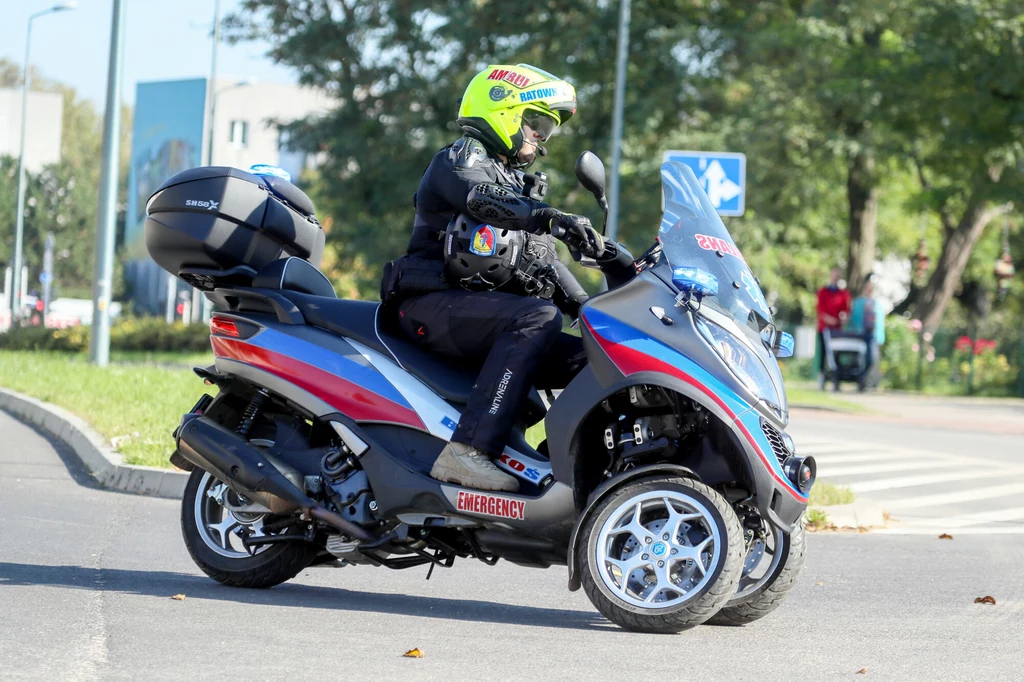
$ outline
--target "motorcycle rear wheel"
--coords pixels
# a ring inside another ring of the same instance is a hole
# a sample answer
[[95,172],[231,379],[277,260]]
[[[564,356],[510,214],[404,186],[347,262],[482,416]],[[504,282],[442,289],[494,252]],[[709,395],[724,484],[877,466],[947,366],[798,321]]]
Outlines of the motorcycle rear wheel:
[[734,510],[718,492],[695,480],[670,476],[654,476],[625,484],[603,501],[585,523],[577,555],[582,584],[592,603],[605,617],[627,630],[651,633],[676,633],[708,621],[736,592],[745,548],[741,524]]
[[320,549],[311,543],[295,542],[272,544],[256,547],[252,553],[246,551],[233,530],[244,527],[258,535],[262,528],[262,515],[229,511],[216,499],[218,495],[231,494],[220,488],[223,484],[202,469],[195,469],[190,476],[182,499],[181,525],[184,542],[194,562],[209,577],[227,586],[254,588],[267,588],[284,582],[294,577],[313,562]]

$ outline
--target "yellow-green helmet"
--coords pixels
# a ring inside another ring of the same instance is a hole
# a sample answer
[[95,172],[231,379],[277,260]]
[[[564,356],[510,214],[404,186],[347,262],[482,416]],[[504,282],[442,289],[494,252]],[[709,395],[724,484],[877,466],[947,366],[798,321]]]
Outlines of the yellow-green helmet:
[[523,144],[522,127],[523,119],[527,112],[536,112],[549,116],[559,125],[564,124],[576,111],[577,104],[575,88],[569,83],[533,66],[520,64],[514,65],[491,65],[475,76],[469,84],[461,101],[457,122],[467,134],[479,140],[493,152],[515,159]]

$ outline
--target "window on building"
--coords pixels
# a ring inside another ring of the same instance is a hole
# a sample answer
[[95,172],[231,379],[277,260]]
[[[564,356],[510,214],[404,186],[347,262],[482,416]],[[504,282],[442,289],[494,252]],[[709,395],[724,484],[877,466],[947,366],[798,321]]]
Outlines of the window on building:
[[292,139],[291,132],[288,130],[279,130],[279,142],[278,146],[280,152],[287,152],[292,151],[291,145]]
[[248,121],[240,120],[233,120],[230,125],[229,132],[229,142],[237,147],[247,147],[249,142],[249,125]]

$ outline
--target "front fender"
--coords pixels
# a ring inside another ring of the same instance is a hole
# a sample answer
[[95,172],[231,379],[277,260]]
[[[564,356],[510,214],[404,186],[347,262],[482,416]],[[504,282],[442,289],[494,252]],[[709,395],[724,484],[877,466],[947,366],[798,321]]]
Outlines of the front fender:
[[784,475],[779,460],[762,428],[759,412],[748,405],[737,414],[729,404],[714,399],[701,387],[664,372],[644,371],[630,374],[610,386],[603,386],[592,366],[588,365],[569,385],[554,403],[545,420],[550,458],[555,479],[572,487],[577,508],[582,508],[589,492],[583,487],[580,439],[580,429],[591,411],[606,398],[633,385],[659,386],[691,399],[721,422],[731,434],[736,452],[740,454],[748,479],[753,486],[760,514],[785,532],[791,532],[807,505],[807,500]]
[[574,379],[559,396],[547,414],[545,420],[549,455],[555,479],[573,487],[578,508],[582,508],[589,492],[582,489],[577,473],[583,466],[578,460],[582,455],[579,446],[579,431],[586,418],[606,398],[633,385],[659,386],[693,400],[708,412],[732,428],[734,417],[694,386],[675,377],[654,371],[630,374],[609,386],[602,385],[592,366],[588,365]]
[[677,465],[664,463],[638,467],[627,471],[614,478],[604,482],[593,491],[583,512],[579,517],[573,530],[570,539],[567,558],[569,575],[569,591],[576,591],[580,589],[582,583],[577,573],[576,556],[580,530],[598,505],[613,492],[624,485],[635,480],[657,474],[666,474],[687,478],[698,479],[697,475],[690,469]]

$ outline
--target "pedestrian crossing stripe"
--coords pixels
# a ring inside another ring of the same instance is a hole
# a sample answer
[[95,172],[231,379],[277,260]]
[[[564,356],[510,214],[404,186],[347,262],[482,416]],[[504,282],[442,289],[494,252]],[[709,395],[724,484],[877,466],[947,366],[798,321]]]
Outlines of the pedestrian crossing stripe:
[[[962,534],[1024,534],[1024,464],[911,448],[874,443],[797,436],[797,452],[802,455],[814,455],[818,464],[818,478],[850,489],[861,503],[889,512],[891,519],[885,529],[876,531],[887,534],[938,534],[953,529]],[[991,509],[976,510],[979,503],[994,505]],[[940,493],[928,486],[944,486],[948,488]],[[948,490],[951,484],[964,484],[953,490]]]

